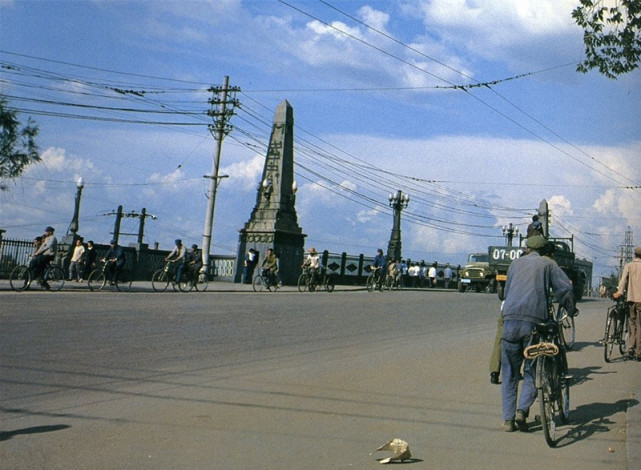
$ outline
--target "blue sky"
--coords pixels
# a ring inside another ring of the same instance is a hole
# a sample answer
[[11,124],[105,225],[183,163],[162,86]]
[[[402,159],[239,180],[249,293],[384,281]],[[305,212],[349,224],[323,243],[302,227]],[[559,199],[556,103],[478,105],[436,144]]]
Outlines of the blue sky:
[[[387,194],[400,188],[412,197],[402,221],[403,255],[419,260],[463,263],[467,253],[503,243],[501,225],[511,222],[524,230],[542,198],[548,199],[552,213],[551,235],[575,238],[575,252],[595,262],[596,276],[614,271],[627,226],[640,238],[641,166],[641,72],[610,80],[596,73],[580,74],[574,71],[583,54],[581,30],[571,21],[575,0],[489,0],[479,1],[425,0],[347,1],[343,0],[93,1],[0,1],[0,89],[25,120],[29,115],[40,125],[39,145],[44,162],[32,167],[0,195],[0,225],[9,237],[32,238],[51,223],[64,236],[72,215],[76,180],[82,175],[84,182],[79,234],[103,242],[109,240],[115,218],[107,214],[123,204],[125,212],[146,210],[158,218],[146,222],[145,241],[168,249],[176,238],[201,244],[208,183],[215,143],[207,127],[208,87],[221,85],[225,75],[241,90],[231,133],[223,142],[220,173],[230,175],[220,183],[216,207],[212,253],[235,254],[238,234],[254,205],[276,105],[287,99],[294,108],[298,219],[310,246],[335,252],[374,254],[377,247],[386,248],[393,222]],[[122,232],[138,232],[136,219],[124,219]]]

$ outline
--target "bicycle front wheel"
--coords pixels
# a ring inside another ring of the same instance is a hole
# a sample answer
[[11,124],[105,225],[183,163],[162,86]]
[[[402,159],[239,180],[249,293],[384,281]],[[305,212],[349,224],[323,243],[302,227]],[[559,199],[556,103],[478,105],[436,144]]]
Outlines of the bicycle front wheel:
[[376,280],[374,274],[370,274],[367,279],[366,284],[366,288],[369,293],[373,292],[376,286]]
[[10,277],[10,284],[13,290],[18,291],[23,291],[29,288],[31,281],[31,273],[27,265],[19,265],[14,268],[11,272]]
[[575,326],[574,317],[568,315],[563,307],[559,307],[558,317],[556,318],[561,318],[560,327],[561,338],[563,343],[568,350],[574,346],[576,333]]
[[306,273],[303,273],[299,276],[297,284],[299,292],[305,292],[307,289],[307,277]]
[[170,282],[170,278],[167,272],[163,269],[159,269],[153,274],[152,279],[152,287],[154,291],[159,292],[165,292]]
[[253,289],[255,292],[259,292],[263,291],[266,287],[263,277],[261,275],[257,275],[254,279],[252,285]]
[[615,334],[617,321],[613,314],[615,312],[608,312],[606,323],[604,341],[604,359],[606,363],[610,363],[611,359],[615,341]]
[[94,269],[90,274],[87,282],[88,286],[91,291],[99,291],[103,289],[106,283],[106,277],[104,273],[101,269]]
[[556,445],[555,438],[556,427],[555,416],[555,406],[557,406],[556,399],[554,396],[555,387],[554,386],[554,371],[550,357],[541,356],[538,361],[537,368],[537,374],[539,378],[539,383],[540,387],[538,391],[538,397],[540,408],[540,415],[541,423],[548,446],[553,447]]
[[45,273],[44,279],[47,283],[52,291],[57,291],[61,290],[65,283],[65,274],[62,268],[56,265],[48,267]]

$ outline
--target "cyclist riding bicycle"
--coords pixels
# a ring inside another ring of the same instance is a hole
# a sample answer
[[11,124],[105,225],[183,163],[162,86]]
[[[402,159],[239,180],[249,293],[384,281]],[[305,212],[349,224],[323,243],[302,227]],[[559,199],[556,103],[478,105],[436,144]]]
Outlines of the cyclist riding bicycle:
[[304,262],[301,266],[303,268],[307,267],[309,270],[309,275],[314,283],[318,283],[318,272],[321,268],[320,261],[320,256],[313,247],[308,250],[308,255]]
[[278,275],[279,270],[278,265],[278,259],[272,248],[266,250],[266,255],[261,265],[263,269],[262,274],[264,278],[268,280],[269,284],[274,285],[279,284]]
[[125,254],[123,248],[117,244],[117,240],[113,239],[110,242],[110,247],[103,258],[101,260],[103,263],[109,261],[110,263],[106,270],[109,274],[110,282],[111,285],[115,285],[118,281],[120,273],[124,268],[126,260]]
[[176,239],[174,248],[168,255],[165,259],[166,262],[170,262],[175,265],[175,282],[180,283],[181,278],[184,268],[184,264],[186,252],[186,248],[182,243],[182,239]]
[[387,258],[383,254],[383,250],[379,248],[377,251],[377,254],[374,258],[372,267],[377,271],[375,271],[376,281],[376,285],[380,285],[384,275],[386,274]]
[[34,256],[29,265],[33,278],[37,279],[40,285],[46,289],[50,288],[49,287],[46,281],[42,277],[47,266],[52,261],[53,261],[57,253],[57,240],[54,234],[55,229],[50,226],[46,227],[44,235],[42,236],[41,243],[32,256]]

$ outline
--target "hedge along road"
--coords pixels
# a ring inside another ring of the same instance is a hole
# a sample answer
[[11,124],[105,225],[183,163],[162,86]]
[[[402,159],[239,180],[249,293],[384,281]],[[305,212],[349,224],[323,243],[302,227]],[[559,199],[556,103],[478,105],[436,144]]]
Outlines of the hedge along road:
[[39,468],[148,469],[168,468],[279,469],[378,468],[377,460],[390,454],[371,452],[394,437],[408,441],[413,457],[411,469],[506,468],[524,464],[569,469],[633,468],[627,447],[639,449],[638,428],[626,428],[638,401],[641,365],[635,362],[604,363],[600,344],[607,300],[589,300],[580,304],[581,313],[577,320],[577,345],[568,357],[575,382],[571,389],[572,422],[559,430],[563,437],[555,450],[547,447],[540,426],[527,433],[503,433],[501,428],[500,387],[489,384],[488,363],[500,303],[494,295],[437,291],[301,293],[287,289],[277,293],[226,292],[180,293],[0,292],[0,460],[3,469]]

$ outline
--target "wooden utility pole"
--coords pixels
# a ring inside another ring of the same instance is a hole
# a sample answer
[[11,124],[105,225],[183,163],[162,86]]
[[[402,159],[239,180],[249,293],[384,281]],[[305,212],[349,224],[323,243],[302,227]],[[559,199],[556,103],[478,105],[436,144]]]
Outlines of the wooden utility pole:
[[210,249],[213,230],[214,214],[218,182],[221,177],[219,175],[219,169],[222,146],[222,142],[224,138],[231,130],[229,123],[230,118],[234,113],[234,109],[238,104],[234,94],[241,90],[236,87],[229,88],[229,77],[225,75],[222,87],[212,87],[208,90],[212,93],[212,97],[209,101],[211,108],[207,114],[212,117],[214,124],[209,126],[210,131],[213,135],[216,143],[213,159],[212,170],[211,175],[204,175],[204,177],[210,179],[209,189],[207,195],[208,201],[205,219],[202,244],[203,272],[209,272],[210,268]]

